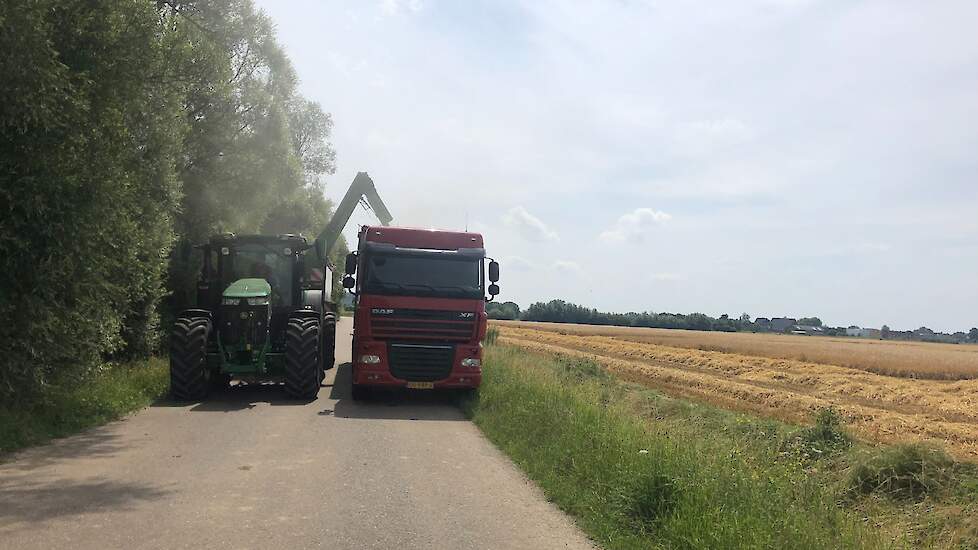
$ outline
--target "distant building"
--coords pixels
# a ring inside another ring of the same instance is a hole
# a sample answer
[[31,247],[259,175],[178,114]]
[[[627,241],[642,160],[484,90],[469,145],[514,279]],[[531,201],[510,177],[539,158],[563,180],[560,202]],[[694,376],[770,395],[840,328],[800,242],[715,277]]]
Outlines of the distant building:
[[824,335],[825,331],[823,327],[816,326],[810,325],[796,325],[792,332],[796,334],[813,335]]
[[770,322],[770,326],[771,330],[778,332],[784,332],[793,327],[797,323],[797,319],[791,318],[772,318]]
[[770,330],[771,320],[767,318],[763,317],[757,317],[754,322],[754,326],[755,330],[762,331],[766,331]]
[[846,335],[848,336],[864,338],[880,338],[882,334],[880,329],[870,328],[862,328],[854,325],[846,328]]

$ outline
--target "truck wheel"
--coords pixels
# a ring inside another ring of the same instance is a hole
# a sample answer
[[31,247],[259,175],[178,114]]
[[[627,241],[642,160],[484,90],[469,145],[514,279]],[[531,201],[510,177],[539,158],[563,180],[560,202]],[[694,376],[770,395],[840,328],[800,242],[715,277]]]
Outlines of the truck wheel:
[[370,388],[366,386],[359,384],[351,384],[351,397],[353,401],[367,401],[370,397]]
[[286,331],[285,369],[285,390],[289,396],[298,399],[315,399],[320,388],[318,347],[319,345],[319,320],[314,318],[303,318],[293,317],[288,320]]
[[171,394],[174,399],[186,401],[195,401],[203,399],[207,394],[209,383],[206,365],[206,347],[211,324],[207,317],[180,317],[175,323],[171,338],[170,351],[170,386]]

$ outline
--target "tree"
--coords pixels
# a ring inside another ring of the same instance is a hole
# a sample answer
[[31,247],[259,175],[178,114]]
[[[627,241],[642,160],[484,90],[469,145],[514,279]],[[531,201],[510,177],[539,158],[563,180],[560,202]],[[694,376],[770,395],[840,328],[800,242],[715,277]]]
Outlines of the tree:
[[818,317],[806,317],[799,319],[797,323],[798,325],[807,326],[821,327],[823,323]]
[[0,341],[0,401],[30,399],[50,384],[71,383],[87,375],[107,355],[141,356],[156,348],[157,305],[180,194],[176,163],[185,131],[180,90],[169,78],[169,66],[183,54],[168,50],[171,19],[152,3],[105,0],[93,2],[41,0],[32,2],[4,2],[0,8],[3,79],[0,88],[0,211]]
[[884,339],[888,339],[890,336],[891,330],[889,326],[884,324],[881,328],[881,338]]
[[508,301],[503,303],[493,302],[488,302],[486,305],[487,314],[490,319],[513,320],[520,318],[520,308],[516,303]]
[[974,327],[972,328],[971,328],[968,334],[968,340],[971,342],[978,343],[978,328]]

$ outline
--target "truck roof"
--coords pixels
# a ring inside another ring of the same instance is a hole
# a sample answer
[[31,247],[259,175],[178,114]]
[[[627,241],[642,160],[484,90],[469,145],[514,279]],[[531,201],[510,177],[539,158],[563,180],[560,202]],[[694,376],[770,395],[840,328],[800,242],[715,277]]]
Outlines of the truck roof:
[[453,250],[463,248],[484,248],[482,235],[478,233],[411,228],[384,226],[363,226],[360,233],[361,239],[371,242],[389,243],[399,247],[447,250]]

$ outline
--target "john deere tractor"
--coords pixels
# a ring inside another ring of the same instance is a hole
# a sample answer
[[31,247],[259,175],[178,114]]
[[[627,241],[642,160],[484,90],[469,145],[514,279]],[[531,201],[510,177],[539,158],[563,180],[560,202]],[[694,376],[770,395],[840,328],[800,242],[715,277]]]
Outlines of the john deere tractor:
[[362,171],[357,176],[324,231],[310,244],[304,236],[287,234],[274,236],[222,234],[197,247],[203,252],[203,264],[197,290],[197,308],[182,311],[173,327],[170,350],[170,372],[171,394],[178,400],[201,400],[214,388],[228,385],[234,379],[257,382],[283,380],[286,394],[297,399],[314,399],[327,371],[334,366],[337,307],[331,296],[331,267],[328,263],[328,255],[357,204],[366,201],[384,225],[388,225],[392,219],[368,175]]

